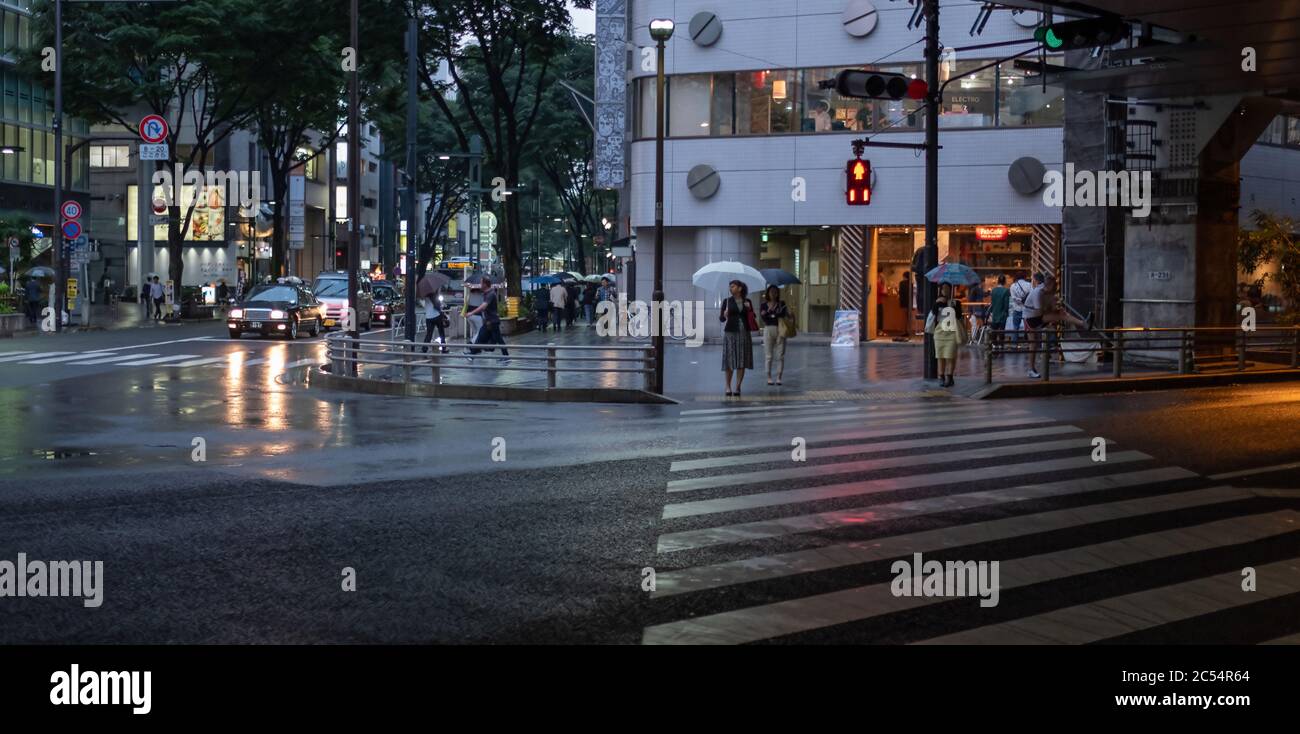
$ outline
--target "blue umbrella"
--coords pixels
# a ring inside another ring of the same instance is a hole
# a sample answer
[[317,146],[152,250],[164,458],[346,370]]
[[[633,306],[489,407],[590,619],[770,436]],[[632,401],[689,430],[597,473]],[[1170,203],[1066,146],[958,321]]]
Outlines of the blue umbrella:
[[760,271],[767,284],[780,287],[792,284],[801,284],[801,280],[796,276],[788,272],[781,269],[764,269]]
[[926,273],[925,277],[930,281],[936,283],[946,283],[954,285],[973,285],[982,281],[981,277],[970,267],[957,263],[944,263]]
[[531,281],[534,285],[553,285],[561,282],[560,276],[552,274],[548,274],[532,278]]

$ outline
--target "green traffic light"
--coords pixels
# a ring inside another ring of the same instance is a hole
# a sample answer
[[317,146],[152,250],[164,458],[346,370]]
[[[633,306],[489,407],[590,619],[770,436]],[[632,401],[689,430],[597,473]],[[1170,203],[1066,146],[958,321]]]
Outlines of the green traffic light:
[[1039,42],[1052,49],[1059,49],[1064,45],[1064,41],[1056,35],[1055,28],[1049,27],[1041,27],[1034,30],[1034,39]]

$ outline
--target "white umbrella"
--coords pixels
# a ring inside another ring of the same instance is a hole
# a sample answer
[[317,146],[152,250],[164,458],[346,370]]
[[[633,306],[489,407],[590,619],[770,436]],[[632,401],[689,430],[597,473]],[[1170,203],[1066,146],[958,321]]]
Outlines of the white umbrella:
[[752,267],[736,261],[722,261],[708,264],[693,274],[692,281],[695,286],[715,294],[722,295],[727,294],[730,281],[737,280],[745,283],[751,293],[760,293],[765,286],[765,278],[759,271]]

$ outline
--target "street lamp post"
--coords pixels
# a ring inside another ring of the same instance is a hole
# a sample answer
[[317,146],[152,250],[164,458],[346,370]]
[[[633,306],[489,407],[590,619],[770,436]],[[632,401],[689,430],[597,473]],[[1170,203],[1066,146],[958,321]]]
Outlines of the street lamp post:
[[649,32],[656,44],[656,157],[655,180],[655,242],[654,291],[652,297],[651,312],[655,319],[653,338],[655,358],[654,391],[660,394],[664,393],[664,336],[662,307],[665,297],[663,286],[664,240],[663,227],[664,169],[664,147],[665,43],[673,35],[674,25],[672,19],[655,19],[649,23]]

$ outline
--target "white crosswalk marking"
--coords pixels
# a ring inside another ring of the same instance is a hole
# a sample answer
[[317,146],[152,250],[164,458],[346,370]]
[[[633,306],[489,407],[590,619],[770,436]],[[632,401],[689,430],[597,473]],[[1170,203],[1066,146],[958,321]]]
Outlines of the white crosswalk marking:
[[188,367],[219,363],[223,363],[228,361],[227,357],[214,357],[210,358],[203,358],[191,360],[170,366],[179,367]]
[[[875,443],[861,443],[808,450],[805,457],[809,460],[872,453],[879,453],[905,449],[947,446],[996,440],[1027,439],[1048,435],[1078,432],[1082,429],[1071,426],[1041,426],[1034,428],[1006,431],[985,432],[954,436],[950,435],[921,439]],[[676,461],[671,464],[670,471],[689,471],[757,463],[787,462],[791,460],[790,451],[777,451],[758,454],[747,454],[696,460]]]
[[1182,583],[1115,597],[1092,603],[1070,607],[1022,619],[925,640],[919,644],[1085,644],[1272,598],[1300,592],[1300,557],[1256,567],[1257,592],[1244,592],[1241,587],[1242,576],[1239,570]]
[[[682,411],[678,425],[678,446],[665,489],[663,505],[653,604],[661,611],[643,631],[644,644],[705,644],[754,642],[819,630],[816,640],[877,634],[878,626],[855,624],[906,609],[930,608],[959,631],[919,643],[1092,642],[1206,614],[1228,612],[1268,597],[1240,592],[1240,575],[1190,569],[1188,581],[1080,603],[1077,596],[1046,614],[1041,602],[1019,619],[1006,620],[1023,595],[1002,599],[995,622],[983,624],[975,602],[952,613],[951,597],[895,596],[880,572],[914,553],[1000,562],[1003,590],[1097,574],[1132,580],[1131,566],[1190,554],[1240,553],[1241,545],[1300,532],[1300,513],[1288,510],[1266,512],[1251,489],[1217,485],[1185,468],[1153,464],[1151,455],[1113,446],[1104,461],[1093,461],[1091,433],[999,403],[934,400],[847,405],[842,402]],[[1262,566],[1278,595],[1300,593],[1300,563],[1292,561]],[[807,463],[792,463],[790,436],[805,438]]]
[[[648,644],[738,644],[827,627],[949,600],[945,597],[895,596],[889,582],[851,588],[804,598],[736,610],[647,628],[642,641]],[[1292,532],[1300,528],[1300,512],[1282,511],[1259,516],[1238,517],[1188,528],[1178,528],[1094,545],[1001,562],[1000,590],[1004,590],[1226,546],[1242,544]]]
[[[144,353],[132,353],[134,354],[117,355],[96,359],[92,359],[85,361],[77,361],[67,363],[74,365],[96,365],[123,362],[127,360],[137,359],[147,357],[157,356],[156,354]],[[89,355],[78,355],[78,359]]]
[[1091,454],[1091,439],[1070,439],[1055,441],[1030,441],[1001,446],[903,456],[879,459],[814,465],[740,473],[720,477],[716,476],[668,481],[668,492],[685,492],[695,490],[787,480],[795,480],[840,474],[863,473],[889,468],[921,468],[976,459],[1003,457],[1074,449]]
[[192,359],[198,356],[193,354],[182,354],[178,355],[171,355],[160,357],[118,363],[123,366],[135,366],[152,365],[179,360],[185,360]]
[[63,351],[56,351],[54,352],[48,352],[36,353],[26,352],[17,354],[13,353],[7,353],[8,356],[0,357],[0,362],[10,362],[42,357],[50,357],[60,355],[74,354],[73,352]]
[[108,351],[95,352],[68,356],[47,357],[41,359],[25,360],[17,362],[20,364],[37,365],[44,364],[50,364],[69,361],[79,359],[83,357],[108,356],[112,356],[113,353]]

